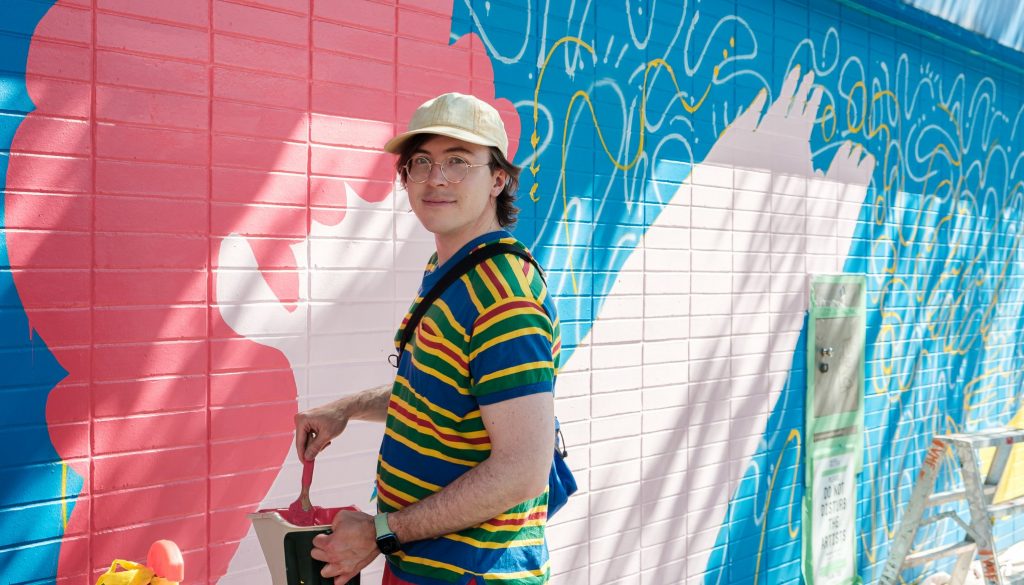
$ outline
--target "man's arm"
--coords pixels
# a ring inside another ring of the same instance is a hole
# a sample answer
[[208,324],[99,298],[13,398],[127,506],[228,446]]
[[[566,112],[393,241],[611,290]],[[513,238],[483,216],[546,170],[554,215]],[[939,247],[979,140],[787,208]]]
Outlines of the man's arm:
[[488,458],[458,478],[440,491],[400,511],[389,514],[389,525],[401,543],[438,537],[471,527],[491,519],[520,503],[540,495],[546,488],[552,461],[554,440],[554,419],[553,396],[550,391],[480,406],[483,423],[490,437],[492,451]]
[[294,419],[296,431],[295,438],[296,451],[300,460],[313,460],[319,452],[323,450],[331,440],[342,433],[351,419],[379,422],[385,421],[392,386],[388,384],[368,389],[324,405],[296,414]]
[[[480,524],[497,516],[515,505],[542,494],[546,486],[553,454],[554,436],[553,393],[543,392],[480,407],[483,422],[491,440],[491,453],[488,458],[433,495],[388,516],[389,527],[403,543],[443,536]],[[321,573],[324,577],[334,577],[336,583],[345,583],[376,557],[380,552],[376,544],[373,517],[364,513],[341,511],[333,521],[333,534],[315,536],[312,556],[327,563]]]

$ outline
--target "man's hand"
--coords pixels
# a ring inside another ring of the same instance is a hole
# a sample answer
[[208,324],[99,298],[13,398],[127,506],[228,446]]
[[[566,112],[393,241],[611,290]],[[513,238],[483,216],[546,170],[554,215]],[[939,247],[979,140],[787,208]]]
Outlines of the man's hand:
[[333,403],[295,414],[294,420],[296,430],[295,439],[296,450],[300,461],[312,461],[330,442],[334,438],[341,434],[347,426],[349,418],[345,410],[336,403]]
[[336,515],[332,524],[333,533],[329,535],[323,534],[314,537],[313,542],[314,548],[311,553],[312,558],[328,563],[321,572],[322,577],[334,577],[334,585],[344,585],[377,557],[380,552],[376,543],[376,533],[372,516],[361,512],[342,510]]
[[331,403],[296,414],[294,418],[295,426],[295,448],[300,461],[312,461],[332,440],[343,432],[351,419],[381,422],[385,420],[391,391],[391,384],[387,384],[338,399]]

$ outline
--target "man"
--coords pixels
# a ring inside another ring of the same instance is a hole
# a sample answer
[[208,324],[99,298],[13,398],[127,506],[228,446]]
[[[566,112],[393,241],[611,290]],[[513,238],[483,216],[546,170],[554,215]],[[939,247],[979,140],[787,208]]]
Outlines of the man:
[[[548,475],[551,468],[554,440],[553,388],[559,361],[559,323],[542,277],[531,263],[511,254],[501,254],[483,262],[445,290],[424,315],[399,360],[395,383],[358,393],[296,415],[296,448],[300,458],[312,459],[354,419],[386,422],[377,470],[378,516],[342,511],[333,521],[333,534],[317,536],[313,556],[328,563],[322,574],[344,584],[382,552],[388,555],[383,584],[496,583],[530,585],[547,582],[549,571],[545,533]],[[419,299],[452,267],[473,250],[502,241],[526,249],[504,229],[515,223],[514,195],[520,170],[507,160],[508,138],[497,110],[473,96],[450,93],[425,102],[415,113],[407,131],[389,140],[384,149],[399,156],[395,166],[418,220],[435,236],[436,252],[426,266]]]

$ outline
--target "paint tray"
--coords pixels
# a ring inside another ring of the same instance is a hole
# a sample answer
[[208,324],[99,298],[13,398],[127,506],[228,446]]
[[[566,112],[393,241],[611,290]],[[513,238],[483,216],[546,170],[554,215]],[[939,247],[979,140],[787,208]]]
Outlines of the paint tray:
[[[262,510],[248,515],[253,524],[264,555],[271,573],[273,585],[333,585],[333,578],[324,578],[319,574],[325,563],[311,558],[312,539],[318,534],[330,531],[330,524],[318,524],[307,526],[293,524],[283,517],[280,510]],[[359,585],[360,579],[357,574],[347,585]],[[333,509],[334,513],[344,508]]]

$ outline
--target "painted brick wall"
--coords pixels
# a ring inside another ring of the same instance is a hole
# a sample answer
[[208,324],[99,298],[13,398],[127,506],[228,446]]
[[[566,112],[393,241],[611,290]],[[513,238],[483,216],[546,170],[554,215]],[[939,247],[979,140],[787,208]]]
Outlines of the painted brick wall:
[[[297,495],[300,473],[290,423],[295,412],[391,379],[391,340],[433,247],[394,181],[393,158],[379,150],[424,99],[445,91],[473,92],[501,110],[523,172],[517,233],[544,261],[562,318],[565,362],[555,400],[582,490],[550,525],[553,582],[566,584],[797,583],[801,576],[807,275],[865,273],[868,283],[865,467],[858,479],[858,567],[865,580],[875,579],[931,434],[1007,423],[1018,411],[1021,337],[1021,60],[1016,53],[978,54],[940,39],[948,24],[911,11],[895,17],[873,0],[601,3],[329,0],[8,0],[0,9],[0,369],[0,464],[12,479],[0,488],[0,583],[91,583],[114,558],[143,559],[151,541],[171,537],[185,552],[188,583],[269,583],[268,571],[245,514],[258,508],[287,506]],[[380,426],[356,422],[318,461],[313,503],[369,508]],[[379,580],[380,562],[365,572],[367,583]],[[1012,523],[1001,532],[1007,542],[1022,528]],[[940,525],[924,537],[952,538]]]

